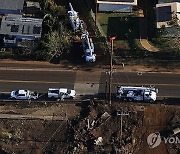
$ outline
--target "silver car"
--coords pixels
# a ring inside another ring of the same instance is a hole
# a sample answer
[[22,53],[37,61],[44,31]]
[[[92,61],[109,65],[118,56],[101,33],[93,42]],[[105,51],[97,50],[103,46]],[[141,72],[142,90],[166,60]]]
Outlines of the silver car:
[[15,99],[26,100],[33,99],[34,100],[38,99],[38,93],[36,92],[31,91],[26,89],[27,90],[15,90],[11,92],[11,99]]

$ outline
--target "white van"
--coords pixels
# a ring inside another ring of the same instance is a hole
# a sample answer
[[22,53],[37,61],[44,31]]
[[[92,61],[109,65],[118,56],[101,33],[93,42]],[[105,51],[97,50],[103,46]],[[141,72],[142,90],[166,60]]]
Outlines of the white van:
[[67,99],[65,98],[73,99],[75,96],[76,95],[75,90],[73,90],[65,88],[49,88],[48,91],[48,98],[55,99]]

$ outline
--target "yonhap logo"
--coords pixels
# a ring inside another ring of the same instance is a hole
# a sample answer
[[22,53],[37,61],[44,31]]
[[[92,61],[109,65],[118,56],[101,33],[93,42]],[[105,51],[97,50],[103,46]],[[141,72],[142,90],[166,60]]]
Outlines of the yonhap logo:
[[154,148],[158,146],[161,142],[161,137],[159,132],[154,133],[150,134],[147,138],[147,142],[150,148]]
[[166,137],[162,137],[159,132],[154,132],[156,133],[151,133],[147,138],[147,142],[150,148],[154,148],[160,145],[161,141],[163,140],[165,144],[169,143],[170,144],[179,144],[180,142],[180,138],[179,138],[176,136]]

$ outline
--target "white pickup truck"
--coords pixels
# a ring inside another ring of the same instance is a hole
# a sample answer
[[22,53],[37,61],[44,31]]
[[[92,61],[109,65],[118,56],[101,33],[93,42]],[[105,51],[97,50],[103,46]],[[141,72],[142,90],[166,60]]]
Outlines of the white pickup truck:
[[55,99],[67,99],[65,98],[73,99],[74,98],[76,94],[75,90],[73,90],[65,88],[49,88],[48,93],[48,98]]

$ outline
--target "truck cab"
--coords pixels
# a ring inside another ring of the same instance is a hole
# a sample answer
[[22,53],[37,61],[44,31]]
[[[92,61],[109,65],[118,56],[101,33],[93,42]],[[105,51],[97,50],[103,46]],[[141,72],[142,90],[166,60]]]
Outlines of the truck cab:
[[156,91],[151,89],[147,90],[145,90],[144,93],[144,100],[147,101],[152,102],[156,101]]

